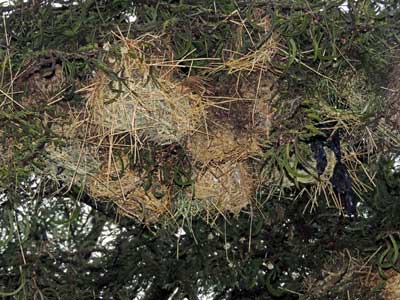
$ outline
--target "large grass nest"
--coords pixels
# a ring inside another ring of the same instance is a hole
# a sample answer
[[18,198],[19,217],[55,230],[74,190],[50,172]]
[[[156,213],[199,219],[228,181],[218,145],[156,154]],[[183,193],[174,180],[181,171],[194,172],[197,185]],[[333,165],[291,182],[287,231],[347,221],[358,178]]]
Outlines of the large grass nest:
[[134,41],[124,40],[119,52],[114,56],[110,54],[108,60],[112,62],[112,70],[119,78],[111,78],[102,72],[98,72],[94,80],[94,85],[89,97],[88,102],[92,123],[102,128],[106,134],[123,134],[128,133],[143,143],[147,139],[160,144],[168,144],[181,141],[185,137],[196,131],[205,116],[206,103],[198,96],[175,80],[173,80],[174,68],[165,66],[168,59],[168,53],[164,53],[164,57],[151,57],[148,62],[144,47],[156,47],[154,38]]

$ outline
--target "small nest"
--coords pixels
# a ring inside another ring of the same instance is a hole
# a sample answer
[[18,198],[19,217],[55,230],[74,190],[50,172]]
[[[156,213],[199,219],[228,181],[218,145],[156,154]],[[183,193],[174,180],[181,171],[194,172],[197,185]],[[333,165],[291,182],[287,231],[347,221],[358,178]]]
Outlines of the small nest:
[[[246,54],[238,56],[239,54],[236,52],[232,52],[230,56],[224,63],[220,65],[215,68],[214,72],[227,71],[231,74],[238,73],[248,73],[261,71],[262,72],[267,72],[273,70],[271,63],[278,51],[278,39],[277,34],[273,33],[264,41],[260,41],[260,45],[255,49]],[[269,23],[266,27],[270,27]]]
[[348,71],[343,74],[340,82],[339,89],[339,94],[341,98],[345,99],[345,105],[349,106],[352,112],[356,113],[360,115],[376,114],[381,108],[381,103],[376,103],[376,95],[374,95],[373,89],[368,83],[366,74],[351,72]]
[[[371,266],[366,258],[356,257],[352,256],[347,249],[343,252],[332,252],[332,256],[327,258],[321,269],[321,273],[318,277],[310,276],[306,277],[303,282],[306,293],[304,299],[306,300],[335,299],[381,299],[381,292],[375,288],[379,281],[379,275],[373,271]],[[384,298],[388,300],[400,299],[398,298]]]
[[48,106],[58,103],[60,104],[56,108],[60,111],[64,110],[66,105],[63,101],[70,91],[74,91],[81,86],[81,81],[76,78],[72,84],[71,80],[64,74],[65,68],[64,63],[65,57],[65,53],[54,51],[49,51],[31,59],[25,64],[23,72],[18,73],[15,79],[15,87],[23,92],[21,99],[21,106],[27,108],[33,107]]

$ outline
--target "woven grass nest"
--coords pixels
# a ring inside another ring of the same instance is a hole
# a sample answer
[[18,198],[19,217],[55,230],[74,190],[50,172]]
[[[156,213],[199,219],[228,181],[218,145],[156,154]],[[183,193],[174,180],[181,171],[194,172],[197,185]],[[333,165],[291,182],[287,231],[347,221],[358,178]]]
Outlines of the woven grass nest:
[[[62,120],[53,120],[53,131],[64,138],[64,143],[46,145],[47,167],[43,172],[54,179],[66,183],[68,187],[75,185],[82,186],[89,195],[101,201],[111,201],[117,205],[120,214],[151,224],[167,220],[197,216],[212,218],[225,213],[238,213],[251,203],[257,185],[257,168],[249,161],[262,153],[260,142],[268,138],[271,116],[268,100],[270,95],[260,91],[266,86],[271,94],[272,77],[266,76],[255,89],[251,82],[262,70],[248,71],[254,57],[242,58],[236,63],[230,61],[216,66],[215,73],[227,68],[244,68],[249,76],[241,83],[242,97],[231,97],[226,101],[213,96],[212,87],[202,79],[194,76],[183,77],[168,45],[158,36],[146,35],[132,41],[121,36],[115,44],[104,46],[104,66],[100,66],[89,85],[80,89],[80,93],[86,96],[86,104],[78,109],[64,106],[67,118]],[[238,115],[245,116],[246,126],[235,126]],[[273,50],[270,45],[265,50],[263,59],[271,58]],[[152,158],[147,157],[149,150]]]
[[[163,61],[145,62],[146,58],[140,48],[140,42],[133,42],[125,40],[125,44],[120,49],[120,59],[113,64],[114,71],[120,79],[113,80],[101,71],[94,80],[94,86],[90,93],[88,101],[91,113],[91,122],[103,129],[106,134],[123,134],[128,133],[135,136],[143,142],[147,139],[160,144],[168,144],[181,141],[186,136],[195,132],[205,113],[205,104],[201,98],[172,79],[173,67],[162,68]],[[159,63],[161,71],[155,69]]]

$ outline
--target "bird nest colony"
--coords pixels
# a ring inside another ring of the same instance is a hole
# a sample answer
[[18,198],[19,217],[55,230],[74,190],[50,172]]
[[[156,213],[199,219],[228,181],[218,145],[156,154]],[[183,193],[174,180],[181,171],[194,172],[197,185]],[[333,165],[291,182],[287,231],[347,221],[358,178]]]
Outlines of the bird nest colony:
[[[258,51],[264,56],[252,54],[239,60],[229,60],[215,64],[208,72],[235,72],[239,69],[246,71],[247,76],[229,86],[230,90],[225,95],[204,78],[184,74],[181,70],[180,61],[175,59],[168,39],[147,34],[133,40],[118,36],[114,44],[105,44],[102,49],[103,57],[97,61],[97,67],[88,84],[73,83],[81,89],[75,91],[84,101],[67,100],[58,96],[72,86],[63,80],[65,69],[55,53],[37,59],[21,78],[24,85],[31,91],[21,101],[22,106],[43,105],[52,107],[54,114],[46,113],[44,121],[51,130],[53,138],[44,147],[45,154],[44,166],[35,171],[53,179],[67,188],[80,187],[89,195],[99,201],[111,201],[117,205],[120,214],[131,217],[148,224],[184,217],[202,216],[212,220],[219,214],[237,213],[250,204],[257,188],[259,167],[253,159],[262,155],[262,145],[268,140],[272,117],[270,102],[273,92],[273,77],[263,72],[276,51],[275,42],[268,43]],[[44,74],[44,65],[48,67],[50,74]]]
[[[103,44],[101,58],[93,61],[96,67],[88,83],[66,83],[64,79],[66,68],[56,52],[37,58],[19,79],[30,92],[23,97],[20,105],[27,107],[42,105],[52,108],[45,113],[43,123],[51,130],[52,138],[41,146],[45,152],[44,165],[35,171],[50,177],[67,188],[80,187],[93,198],[100,201],[111,201],[117,205],[119,213],[147,224],[153,224],[166,220],[189,219],[200,216],[212,222],[217,216],[229,213],[237,214],[252,203],[260,187],[280,194],[286,189],[308,184],[311,195],[307,207],[313,209],[322,196],[339,208],[346,208],[349,213],[355,213],[355,191],[365,192],[370,187],[357,178],[357,170],[364,164],[358,160],[350,138],[347,144],[339,140],[346,135],[364,143],[359,151],[374,152],[375,141],[383,135],[376,129],[372,135],[362,120],[377,98],[366,98],[361,91],[369,90],[361,74],[349,72],[343,75],[344,80],[336,87],[347,100],[348,109],[337,109],[323,102],[301,98],[287,99],[280,93],[277,81],[280,71],[272,63],[280,60],[278,36],[274,33],[259,46],[243,55],[232,53],[220,60],[207,61],[207,67],[195,76],[181,70],[186,58],[176,59],[168,36],[144,35],[132,40],[117,34],[114,44]],[[72,86],[79,99],[66,101],[66,95]]]
[[[382,149],[380,145],[398,144],[398,135],[390,133],[390,126],[376,116],[384,99],[371,87],[367,76],[353,68],[337,70],[334,63],[323,74],[302,62],[293,40],[285,44],[284,38],[272,29],[270,19],[261,9],[254,9],[254,29],[251,33],[246,26],[237,21],[234,13],[223,22],[232,35],[221,52],[208,53],[202,58],[190,56],[197,50],[178,35],[145,33],[134,38],[127,38],[121,33],[115,35],[114,42],[107,42],[84,54],[94,72],[84,78],[74,75],[67,79],[74,72],[68,61],[83,60],[79,55],[65,59],[69,54],[53,50],[30,60],[23,72],[14,79],[16,88],[28,90],[17,104],[24,109],[34,107],[33,111],[45,111],[35,122],[44,128],[46,139],[26,143],[34,158],[37,151],[45,154],[42,164],[35,164],[35,173],[50,177],[67,189],[79,187],[95,200],[115,202],[120,213],[148,224],[199,216],[211,221],[219,215],[229,213],[237,214],[256,200],[268,195],[282,195],[287,191],[309,191],[306,208],[315,208],[322,199],[351,214],[356,214],[356,197],[373,188],[373,176],[366,165],[371,158]],[[294,78],[284,74],[293,65],[315,81],[312,90],[301,90],[301,84],[288,82]],[[0,156],[3,161],[11,161],[10,154]],[[9,145],[21,143],[15,138]],[[3,148],[4,155],[13,152]],[[316,51],[313,61],[321,54]],[[22,160],[27,164],[29,155]],[[20,115],[21,122],[27,117]],[[34,136],[43,136],[39,131]]]

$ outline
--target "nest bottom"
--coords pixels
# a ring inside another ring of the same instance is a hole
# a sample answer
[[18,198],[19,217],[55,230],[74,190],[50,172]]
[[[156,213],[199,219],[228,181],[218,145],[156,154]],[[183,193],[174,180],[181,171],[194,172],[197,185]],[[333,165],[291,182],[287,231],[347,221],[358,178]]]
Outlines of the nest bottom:
[[155,223],[159,221],[160,217],[168,212],[170,207],[170,200],[167,193],[154,193],[150,191],[146,191],[143,184],[143,179],[138,176],[133,170],[127,170],[121,177],[115,176],[111,177],[105,173],[102,173],[90,180],[87,184],[89,194],[95,198],[114,202],[117,205],[119,214],[136,219],[144,223]]
[[250,203],[251,197],[253,193],[255,184],[252,176],[246,164],[242,162],[235,163],[227,163],[215,166],[211,166],[204,172],[197,175],[195,186],[195,198],[204,201],[207,205],[221,213],[230,212],[237,214]]

